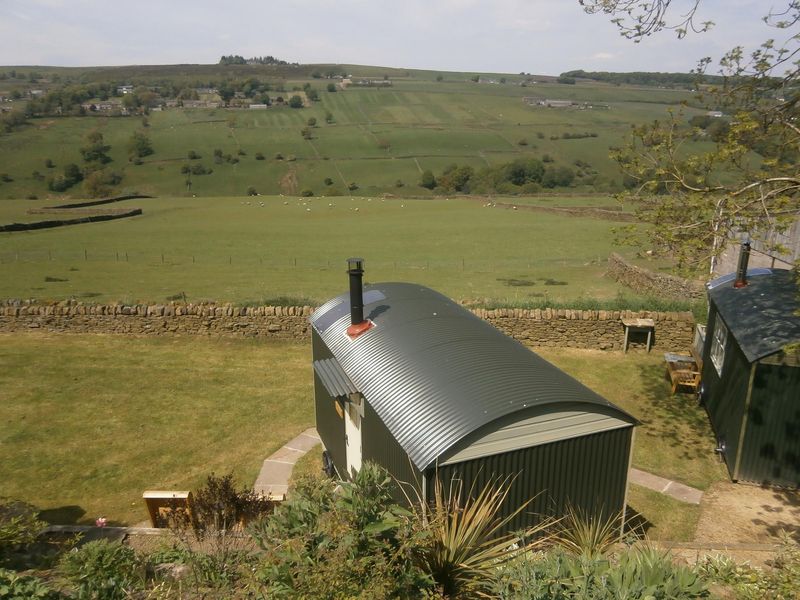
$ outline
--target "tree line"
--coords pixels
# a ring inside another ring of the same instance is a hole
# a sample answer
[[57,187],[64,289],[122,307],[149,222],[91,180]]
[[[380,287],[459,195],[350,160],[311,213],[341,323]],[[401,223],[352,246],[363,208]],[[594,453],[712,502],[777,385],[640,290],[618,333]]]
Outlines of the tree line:
[[709,84],[721,83],[723,78],[719,76],[707,75],[700,75],[693,73],[632,72],[623,72],[587,71],[580,69],[565,72],[561,74],[559,79],[563,78],[566,83],[570,79],[574,80],[578,78],[606,82],[614,84],[644,85],[674,87],[683,87],[694,88],[698,83]]
[[535,158],[519,158],[510,162],[477,170],[470,166],[453,164],[449,165],[437,176],[429,169],[422,173],[419,186],[444,193],[486,194],[490,193],[509,194],[528,194],[558,187],[568,187],[575,182],[577,175],[590,177],[595,174],[588,163],[576,161],[579,173],[569,166],[555,165],[550,157],[545,155],[542,160]]
[[293,65],[297,65],[300,63],[290,63],[286,61],[278,59],[272,56],[267,56],[253,57],[245,59],[243,56],[237,55],[222,55],[219,61],[219,64],[224,65],[242,65],[249,64],[272,65],[276,65],[283,66],[292,64]]

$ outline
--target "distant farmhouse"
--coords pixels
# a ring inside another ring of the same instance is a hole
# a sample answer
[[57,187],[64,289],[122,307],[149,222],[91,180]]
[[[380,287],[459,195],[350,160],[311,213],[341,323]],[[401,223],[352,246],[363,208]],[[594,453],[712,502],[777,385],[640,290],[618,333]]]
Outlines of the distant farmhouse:
[[595,104],[587,102],[580,102],[571,100],[557,99],[544,99],[537,97],[531,97],[527,96],[523,98],[523,102],[529,105],[548,108],[569,109],[575,109],[582,110],[598,108],[602,108],[606,109],[611,108],[606,104]]
[[107,114],[117,111],[121,114],[127,114],[127,109],[118,101],[102,101],[100,102],[92,102],[82,103],[81,106],[87,113],[91,113],[95,112]]
[[385,79],[380,79],[360,78],[362,79],[351,80],[349,84],[350,85],[358,87],[389,87],[393,85],[391,80]]
[[134,87],[133,85],[123,85],[117,87],[117,94],[125,95],[128,94],[133,93]]

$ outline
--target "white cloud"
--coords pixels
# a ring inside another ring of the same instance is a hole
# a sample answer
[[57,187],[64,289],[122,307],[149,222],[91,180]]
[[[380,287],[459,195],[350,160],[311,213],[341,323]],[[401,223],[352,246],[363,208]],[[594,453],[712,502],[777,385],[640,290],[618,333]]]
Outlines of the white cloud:
[[42,64],[73,65],[150,63],[215,62],[221,54],[268,55],[299,62],[339,62],[447,70],[517,72],[552,74],[602,61],[604,70],[690,70],[703,55],[719,56],[738,42],[756,43],[769,36],[765,28],[757,29],[764,4],[756,0],[735,0],[736,10],[729,9],[734,0],[706,0],[701,17],[718,21],[712,32],[678,41],[669,31],[635,45],[622,38],[604,15],[585,15],[576,0],[325,0],[227,0],[221,3],[204,0],[140,0],[134,5],[105,0],[0,0],[0,59],[6,64]]

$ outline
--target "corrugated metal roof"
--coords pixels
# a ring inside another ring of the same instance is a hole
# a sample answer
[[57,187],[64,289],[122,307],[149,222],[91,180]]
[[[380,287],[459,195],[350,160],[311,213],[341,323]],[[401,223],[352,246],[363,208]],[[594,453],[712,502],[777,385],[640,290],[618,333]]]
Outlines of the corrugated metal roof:
[[[364,304],[365,317],[373,321],[376,326],[353,340],[345,334],[349,321],[349,294],[343,294],[320,307],[311,318],[311,322],[356,388],[362,393],[417,467],[424,470],[462,438],[498,418],[533,406],[574,402],[608,408],[633,425],[635,419],[571,377],[448,298],[426,287],[405,283],[383,283],[368,286],[370,290],[379,290],[385,298]],[[316,325],[323,321],[327,326],[323,332]],[[339,318],[332,320],[333,314],[340,314]]]
[[323,359],[314,361],[313,367],[327,391],[334,398],[346,397],[353,393],[357,393],[357,390],[344,371],[339,363],[334,359]]
[[748,285],[738,289],[727,283],[715,286],[708,291],[709,296],[729,330],[751,363],[771,354],[778,352],[787,344],[800,341],[800,318],[796,313],[800,307],[798,301],[798,289],[793,271],[771,268],[767,274],[751,275],[748,270]]

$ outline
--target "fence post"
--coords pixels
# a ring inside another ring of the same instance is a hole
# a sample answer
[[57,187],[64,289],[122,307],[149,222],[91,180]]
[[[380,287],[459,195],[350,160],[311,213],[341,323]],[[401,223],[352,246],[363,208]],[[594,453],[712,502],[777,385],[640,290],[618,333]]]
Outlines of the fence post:
[[88,254],[87,249],[84,249],[84,255],[85,261],[88,261]]

